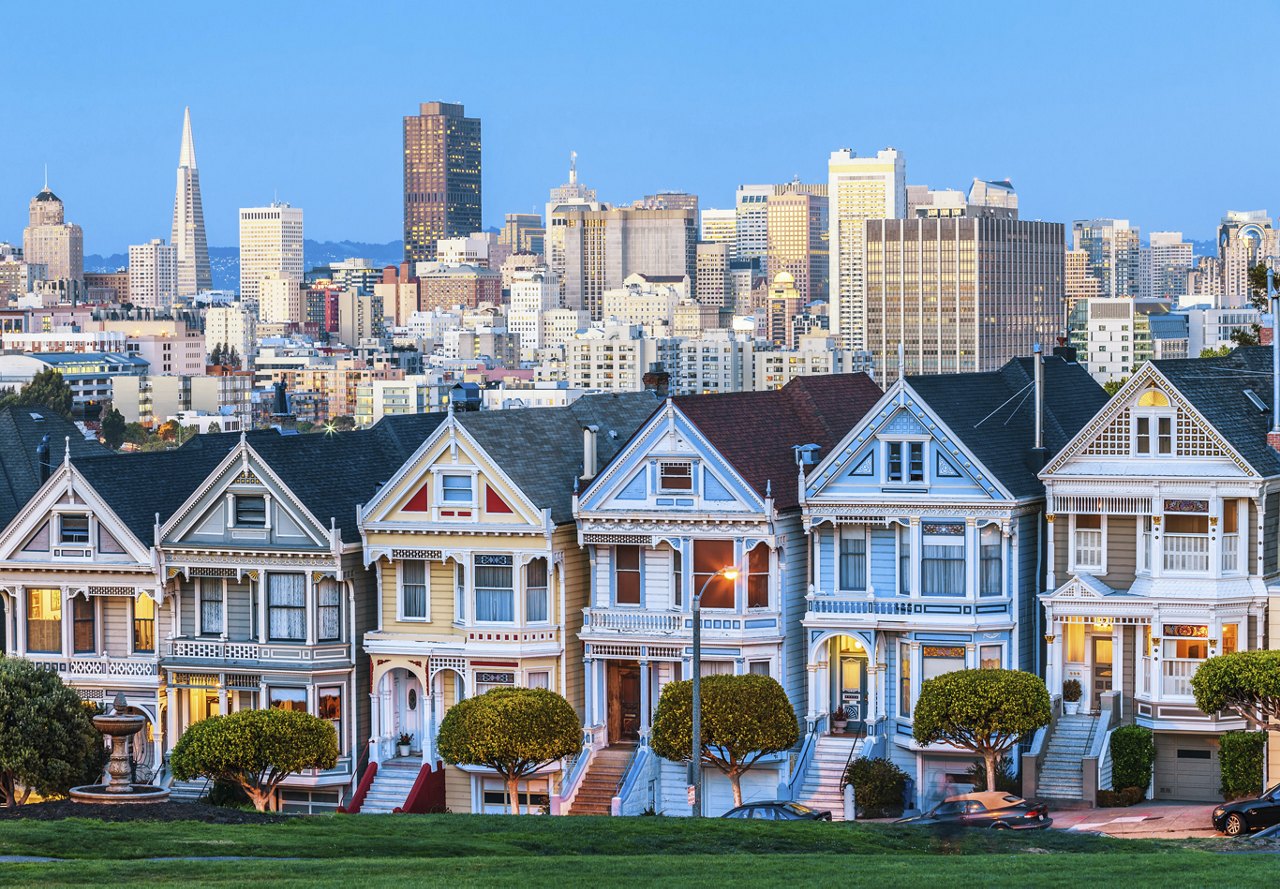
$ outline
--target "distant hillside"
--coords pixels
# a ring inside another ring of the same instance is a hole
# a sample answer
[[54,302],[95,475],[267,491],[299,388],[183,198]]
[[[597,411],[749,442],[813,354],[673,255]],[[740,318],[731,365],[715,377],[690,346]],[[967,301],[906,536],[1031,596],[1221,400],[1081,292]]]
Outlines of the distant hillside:
[[[304,269],[308,271],[314,267],[349,258],[366,258],[378,266],[397,264],[403,260],[403,241],[398,240],[386,243],[373,243],[348,241],[324,242],[304,240]],[[239,281],[239,252],[237,247],[209,247],[210,261],[214,290],[237,290]],[[96,254],[85,256],[85,270],[91,272],[110,272],[128,266],[128,253],[118,253],[104,256]]]

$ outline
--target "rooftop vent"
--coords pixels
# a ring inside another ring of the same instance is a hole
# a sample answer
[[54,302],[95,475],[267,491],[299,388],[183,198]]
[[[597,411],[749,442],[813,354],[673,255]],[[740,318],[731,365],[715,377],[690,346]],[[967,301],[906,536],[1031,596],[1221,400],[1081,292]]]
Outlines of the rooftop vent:
[[1257,393],[1250,389],[1245,389],[1244,395],[1259,412],[1264,413],[1269,411],[1269,407],[1261,398]]

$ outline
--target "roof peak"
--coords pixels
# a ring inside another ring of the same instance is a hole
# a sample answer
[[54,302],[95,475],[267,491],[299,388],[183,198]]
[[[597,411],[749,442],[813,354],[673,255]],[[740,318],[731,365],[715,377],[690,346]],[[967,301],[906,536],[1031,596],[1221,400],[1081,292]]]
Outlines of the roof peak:
[[191,124],[189,105],[184,109],[184,117],[182,139],[180,153],[179,167],[193,169],[197,167]]

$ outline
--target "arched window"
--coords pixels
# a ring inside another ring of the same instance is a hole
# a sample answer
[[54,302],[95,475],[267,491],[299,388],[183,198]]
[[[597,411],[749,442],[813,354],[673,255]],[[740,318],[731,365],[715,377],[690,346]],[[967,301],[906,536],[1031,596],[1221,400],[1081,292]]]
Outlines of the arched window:
[[1133,454],[1141,456],[1159,456],[1172,455],[1174,451],[1175,412],[1167,395],[1155,387],[1150,387],[1139,396],[1134,414],[1133,439]]

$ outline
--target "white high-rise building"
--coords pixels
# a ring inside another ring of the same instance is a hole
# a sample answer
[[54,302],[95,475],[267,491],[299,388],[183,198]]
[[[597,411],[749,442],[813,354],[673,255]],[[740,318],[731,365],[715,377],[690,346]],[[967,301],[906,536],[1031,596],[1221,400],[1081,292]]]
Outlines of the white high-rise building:
[[544,266],[536,269],[517,271],[512,274],[507,319],[508,331],[519,336],[519,346],[522,354],[534,352],[546,346],[543,325],[543,314],[559,306],[559,277]]
[[736,192],[735,211],[735,259],[742,260],[758,259],[761,272],[767,275],[768,233],[768,199],[776,190],[772,184],[739,185]]
[[301,282],[303,278],[303,211],[286,203],[275,202],[265,207],[241,208],[239,212],[240,268],[240,297],[242,301],[257,305],[259,298],[260,282],[269,273],[275,273],[280,277]]
[[865,221],[869,219],[905,218],[907,209],[905,162],[903,155],[893,148],[886,148],[873,157],[859,158],[849,148],[833,152],[828,160],[829,188],[831,324],[839,346],[849,349],[865,350],[865,304],[863,284]]
[[[731,250],[736,249],[737,227],[737,211],[733,209],[719,209],[709,208],[701,211],[701,241],[711,243],[728,242],[731,246]],[[734,258],[731,254],[730,259]]]
[[177,249],[177,292],[179,296],[190,296],[212,289],[212,283],[198,172],[191,125],[190,112],[188,107],[185,111],[177,179],[173,219],[170,242]]
[[273,270],[259,280],[259,321],[263,324],[279,324],[300,323],[305,322],[301,282],[281,275]]
[[134,306],[164,312],[169,312],[178,293],[178,250],[176,246],[166,244],[163,239],[153,239],[146,244],[129,246],[129,299]]
[[256,320],[252,312],[239,303],[229,306],[211,307],[206,314],[205,335],[206,350],[211,354],[215,347],[221,346],[225,351],[234,348],[239,359],[242,369],[250,369],[256,352]]
[[1139,249],[1139,296],[1143,299],[1171,299],[1178,303],[1187,292],[1187,278],[1193,262],[1193,244],[1183,241],[1182,232],[1150,232],[1150,246]]

